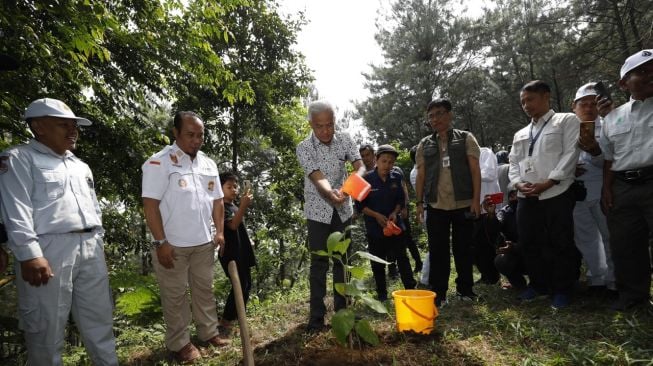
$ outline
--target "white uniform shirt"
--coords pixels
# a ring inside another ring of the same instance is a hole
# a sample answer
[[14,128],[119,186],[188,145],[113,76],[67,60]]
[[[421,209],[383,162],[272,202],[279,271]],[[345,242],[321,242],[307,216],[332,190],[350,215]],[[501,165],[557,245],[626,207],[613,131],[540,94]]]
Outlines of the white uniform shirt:
[[170,244],[180,247],[188,247],[206,244],[212,240],[211,226],[214,201],[223,198],[223,193],[217,167],[214,161],[200,151],[193,160],[175,144],[165,147],[165,148],[151,157],[143,164],[142,197],[151,198],[160,201],[159,207],[161,214],[165,236]]
[[645,167],[653,166],[653,96],[643,101],[632,100],[612,111],[605,116],[603,126],[600,143],[605,159],[613,162],[611,170],[616,171],[633,170]]
[[495,155],[490,148],[482,147],[480,150],[479,162],[481,174],[481,179],[480,202],[483,203],[485,195],[501,192],[501,190],[498,181],[498,171],[497,160]]
[[411,185],[415,191],[416,189],[417,170],[417,166],[415,165],[414,165],[410,173],[410,177],[409,177]]
[[3,219],[6,225],[9,238],[9,247],[19,261],[44,256],[38,242],[39,236],[47,234],[60,234],[85,229],[101,228],[101,213],[94,190],[94,182],[90,168],[70,151],[66,151],[64,155],[59,155],[43,144],[35,140],[30,140],[28,144],[12,147],[0,155],[0,182]]
[[[556,113],[550,110],[537,121],[533,121],[514,135],[512,147],[509,157],[510,163],[509,175],[510,181],[509,188],[514,190],[515,184],[521,182],[540,183],[549,179],[558,180],[560,183],[548,189],[540,194],[539,199],[548,199],[559,195],[565,192],[574,180],[574,173],[580,150],[576,147],[579,134],[580,122],[573,113]],[[534,144],[532,156],[528,159],[531,130],[532,125],[534,137],[541,128],[542,132]],[[548,120],[545,127],[541,126]],[[518,196],[523,197],[520,191]],[[528,160],[532,164],[527,164]]]
[[[603,153],[593,157],[590,153],[581,150],[578,162],[586,171],[575,179],[584,181],[584,184],[587,189],[587,195],[585,201],[593,201],[601,199],[601,192],[603,181],[603,169],[604,157]],[[595,121],[595,137],[598,141],[600,137],[602,128],[602,122],[599,116]]]

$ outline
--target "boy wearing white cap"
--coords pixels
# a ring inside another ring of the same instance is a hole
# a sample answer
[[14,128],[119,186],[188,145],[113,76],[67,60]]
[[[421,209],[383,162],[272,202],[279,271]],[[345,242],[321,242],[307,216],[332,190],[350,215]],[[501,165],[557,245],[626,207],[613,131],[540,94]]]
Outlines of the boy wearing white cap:
[[580,155],[576,169],[576,180],[582,181],[587,190],[587,194],[584,200],[576,202],[573,213],[574,221],[574,237],[576,246],[579,250],[587,267],[587,274],[588,292],[592,295],[604,295],[611,296],[615,295],[614,272],[609,245],[609,234],[605,216],[601,210],[600,203],[603,174],[604,157],[597,141],[600,136],[602,123],[597,106],[597,99],[602,99],[595,87],[596,83],[592,82],[581,86],[576,93],[572,108],[581,123],[581,133],[579,137],[578,145],[582,151]]
[[78,136],[78,125],[91,125],[89,120],[75,116],[67,105],[57,99],[43,98],[32,102],[25,111],[24,117],[35,137],[26,144],[12,147],[0,154],[0,182],[3,218],[9,238],[9,247],[16,259],[17,286],[20,323],[24,332],[29,365],[61,365],[65,326],[71,311],[91,360],[96,365],[118,365],[112,328],[112,304],[103,247],[101,213],[95,193],[93,176],[88,166],[73,154]]
[[639,304],[647,303],[650,297],[651,275],[651,266],[649,248],[649,234],[653,228],[653,49],[639,51],[627,58],[620,72],[619,86],[631,94],[630,101],[612,111],[605,118],[600,143],[605,159],[602,198],[602,203],[606,212],[611,239],[612,256],[614,260],[616,283],[620,299],[612,306],[616,310],[625,310]]

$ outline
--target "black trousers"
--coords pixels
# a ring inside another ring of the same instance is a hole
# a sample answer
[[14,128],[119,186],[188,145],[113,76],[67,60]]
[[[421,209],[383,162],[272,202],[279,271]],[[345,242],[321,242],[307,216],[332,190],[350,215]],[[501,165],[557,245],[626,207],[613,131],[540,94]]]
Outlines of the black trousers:
[[570,189],[566,192],[550,199],[542,200],[535,198],[519,198],[517,209],[517,226],[530,286],[540,293],[570,294],[576,281],[579,277],[581,256],[574,243],[573,212],[575,204],[575,199]]
[[412,230],[409,217],[403,221],[405,225],[406,230],[404,232],[404,239],[406,243],[406,247],[407,247],[412,257],[415,262],[416,266],[421,267],[422,262],[420,254],[416,243],[413,238],[412,234]]
[[[417,245],[412,236],[412,231],[410,221],[407,217],[407,219],[403,220],[405,227],[403,234],[405,245],[409,252],[411,256],[415,262],[416,267],[421,268],[423,264]],[[394,258],[389,258],[386,260],[392,263],[389,265],[390,269],[389,274],[393,271],[396,273],[396,262]]]
[[495,266],[494,262],[496,255],[495,243],[497,239],[497,235],[491,232],[487,229],[485,219],[481,219],[474,223],[474,238],[473,249],[474,263],[481,274],[481,281],[488,283],[496,283],[500,278],[499,272]]
[[[323,318],[326,313],[326,307],[324,301],[326,294],[327,273],[329,268],[329,258],[317,255],[311,253],[311,259],[309,279],[310,291],[310,320],[319,323]],[[312,252],[322,250],[327,250],[326,243],[328,236],[333,232],[338,231],[343,232],[346,226],[350,224],[351,218],[341,222],[338,214],[334,209],[330,225],[311,220],[307,220],[309,250]],[[345,282],[344,269],[341,263],[337,260],[333,262],[333,284]],[[346,301],[344,297],[337,293],[334,286],[333,290],[334,296],[334,307],[336,311],[346,307]]]
[[[251,274],[249,265],[241,265],[241,263],[236,262],[238,275],[245,305],[247,305],[252,284]],[[237,313],[234,290],[232,284],[232,288],[227,298],[223,313],[223,319],[229,321],[237,320]],[[225,274],[226,274],[227,278],[231,279],[228,269],[228,261],[223,261],[220,257],[220,262]]]
[[456,283],[458,292],[466,294],[472,291],[473,285],[473,261],[471,252],[473,236],[473,221],[465,218],[465,212],[469,211],[469,208],[465,208],[453,210],[444,210],[427,207],[427,228],[430,266],[429,281],[431,288],[437,295],[439,299],[446,298],[450,273],[450,245],[452,249],[457,273]]
[[517,250],[513,249],[506,253],[496,255],[494,259],[494,264],[497,270],[507,278],[514,289],[520,289],[526,287],[526,281],[524,277],[525,271],[522,255]]
[[[416,282],[412,274],[410,263],[406,254],[406,249],[405,240],[403,234],[399,236],[383,237],[372,237],[368,236],[369,252],[374,255],[382,259],[388,260],[393,257],[396,261],[403,284],[406,289],[412,289],[416,287]],[[385,265],[374,261],[370,261],[376,285],[376,289],[379,299],[387,299],[387,287],[385,273]]]
[[610,232],[610,242],[615,273],[616,284],[621,298],[628,300],[639,300],[648,299],[650,295],[651,277],[651,263],[649,247],[649,236],[653,228],[653,180],[640,184],[630,184],[616,179],[613,184],[613,206],[607,216],[608,228]]

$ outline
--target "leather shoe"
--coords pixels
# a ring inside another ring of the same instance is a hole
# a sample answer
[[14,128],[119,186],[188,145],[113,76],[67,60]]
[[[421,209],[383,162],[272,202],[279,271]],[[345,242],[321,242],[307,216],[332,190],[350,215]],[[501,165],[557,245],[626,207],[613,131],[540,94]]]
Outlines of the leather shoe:
[[215,347],[221,347],[226,346],[231,344],[231,339],[227,338],[223,335],[222,334],[218,334],[207,340],[206,342],[210,344]]
[[173,352],[175,360],[181,364],[191,364],[198,359],[202,357],[199,351],[192,343],[188,343],[188,344],[178,351]]

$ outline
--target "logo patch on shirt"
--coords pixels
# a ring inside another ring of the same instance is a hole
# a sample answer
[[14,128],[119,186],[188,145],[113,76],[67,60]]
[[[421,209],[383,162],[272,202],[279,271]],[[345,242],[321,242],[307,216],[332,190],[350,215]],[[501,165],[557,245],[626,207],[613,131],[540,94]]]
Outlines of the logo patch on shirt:
[[169,155],[171,161],[172,161],[173,164],[178,164],[178,159],[176,155],[172,154]]
[[0,174],[4,174],[5,173],[9,170],[9,166],[7,163],[9,159],[9,156],[1,156],[0,159]]
[[160,165],[160,161],[152,160],[150,160],[149,164],[154,165]]
[[179,187],[184,188],[188,185],[187,184],[186,180],[182,178],[183,179],[179,179],[178,183]]
[[209,191],[213,191],[215,188],[215,182],[212,180],[208,182],[208,189]]

